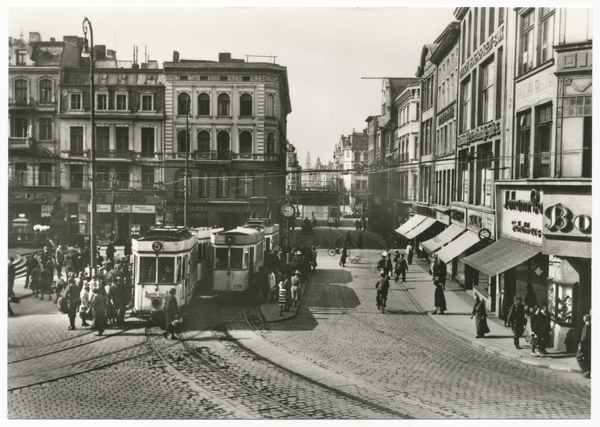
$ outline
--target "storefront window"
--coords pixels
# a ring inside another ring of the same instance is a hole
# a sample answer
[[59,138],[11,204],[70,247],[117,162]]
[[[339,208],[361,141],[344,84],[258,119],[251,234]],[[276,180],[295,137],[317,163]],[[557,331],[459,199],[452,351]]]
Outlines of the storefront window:
[[573,297],[576,285],[576,283],[570,283],[552,282],[548,288],[548,309],[552,319],[556,322],[562,324],[570,324],[574,322],[573,307]]

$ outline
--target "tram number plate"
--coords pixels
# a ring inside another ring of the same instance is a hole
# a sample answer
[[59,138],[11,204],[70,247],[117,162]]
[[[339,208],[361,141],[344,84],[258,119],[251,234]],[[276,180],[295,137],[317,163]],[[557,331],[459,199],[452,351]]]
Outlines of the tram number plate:
[[242,290],[242,285],[235,285],[233,286],[234,290]]
[[146,298],[159,297],[165,297],[167,296],[167,292],[147,292],[146,290],[145,295]]

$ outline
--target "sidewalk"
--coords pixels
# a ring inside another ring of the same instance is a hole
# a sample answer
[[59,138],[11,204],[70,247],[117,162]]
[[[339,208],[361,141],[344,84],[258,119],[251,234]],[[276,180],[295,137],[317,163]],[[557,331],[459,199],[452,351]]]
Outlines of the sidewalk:
[[[475,321],[471,316],[474,301],[471,291],[466,291],[455,282],[447,282],[445,294],[448,309],[444,315],[432,315],[435,288],[428,272],[430,265],[415,257],[407,275],[407,280],[404,284],[391,282],[391,289],[398,288],[407,289],[408,293],[413,301],[425,315],[450,332],[484,351],[527,364],[552,369],[571,372],[581,372],[574,355],[570,353],[559,353],[550,348],[546,350],[550,354],[532,358],[530,351],[531,347],[522,336],[520,342],[521,350],[517,350],[513,344],[513,337],[511,328],[504,327],[503,322],[492,314],[488,313],[488,324],[490,331],[485,338],[476,339]],[[260,305],[260,309],[267,322],[272,322],[292,319],[296,316],[302,303],[301,297],[298,308],[294,308],[280,316],[278,303],[274,301],[265,302]],[[381,250],[361,250],[362,258],[360,264],[373,266],[373,276],[376,276],[375,265],[381,254]],[[331,269],[337,268],[337,258],[330,258],[320,251],[319,256],[319,267]],[[308,286],[313,278],[311,274]]]

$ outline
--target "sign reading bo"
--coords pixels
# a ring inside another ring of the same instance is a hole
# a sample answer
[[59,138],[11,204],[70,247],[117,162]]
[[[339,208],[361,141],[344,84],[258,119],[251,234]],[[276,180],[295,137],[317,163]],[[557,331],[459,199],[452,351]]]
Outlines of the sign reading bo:
[[544,213],[545,217],[549,219],[549,223],[545,224],[546,228],[551,231],[560,231],[566,233],[570,232],[574,228],[583,233],[591,233],[591,216],[581,214],[574,216],[569,208],[559,203],[546,208]]

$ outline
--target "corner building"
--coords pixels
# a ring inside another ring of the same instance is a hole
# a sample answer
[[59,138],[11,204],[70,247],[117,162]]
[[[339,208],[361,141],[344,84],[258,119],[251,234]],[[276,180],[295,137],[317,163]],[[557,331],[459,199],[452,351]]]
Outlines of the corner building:
[[230,53],[220,53],[218,62],[205,60],[180,60],[178,52],[174,52],[173,61],[164,63],[166,100],[165,143],[165,174],[164,187],[166,198],[165,224],[183,225],[185,204],[184,184],[186,155],[189,174],[187,213],[188,226],[218,226],[230,229],[243,224],[249,215],[249,202],[251,197],[261,196],[269,198],[269,208],[275,221],[279,219],[279,208],[285,198],[286,186],[286,171],[287,117],[291,110],[286,67],[272,63],[249,62],[239,59],[232,59]]

